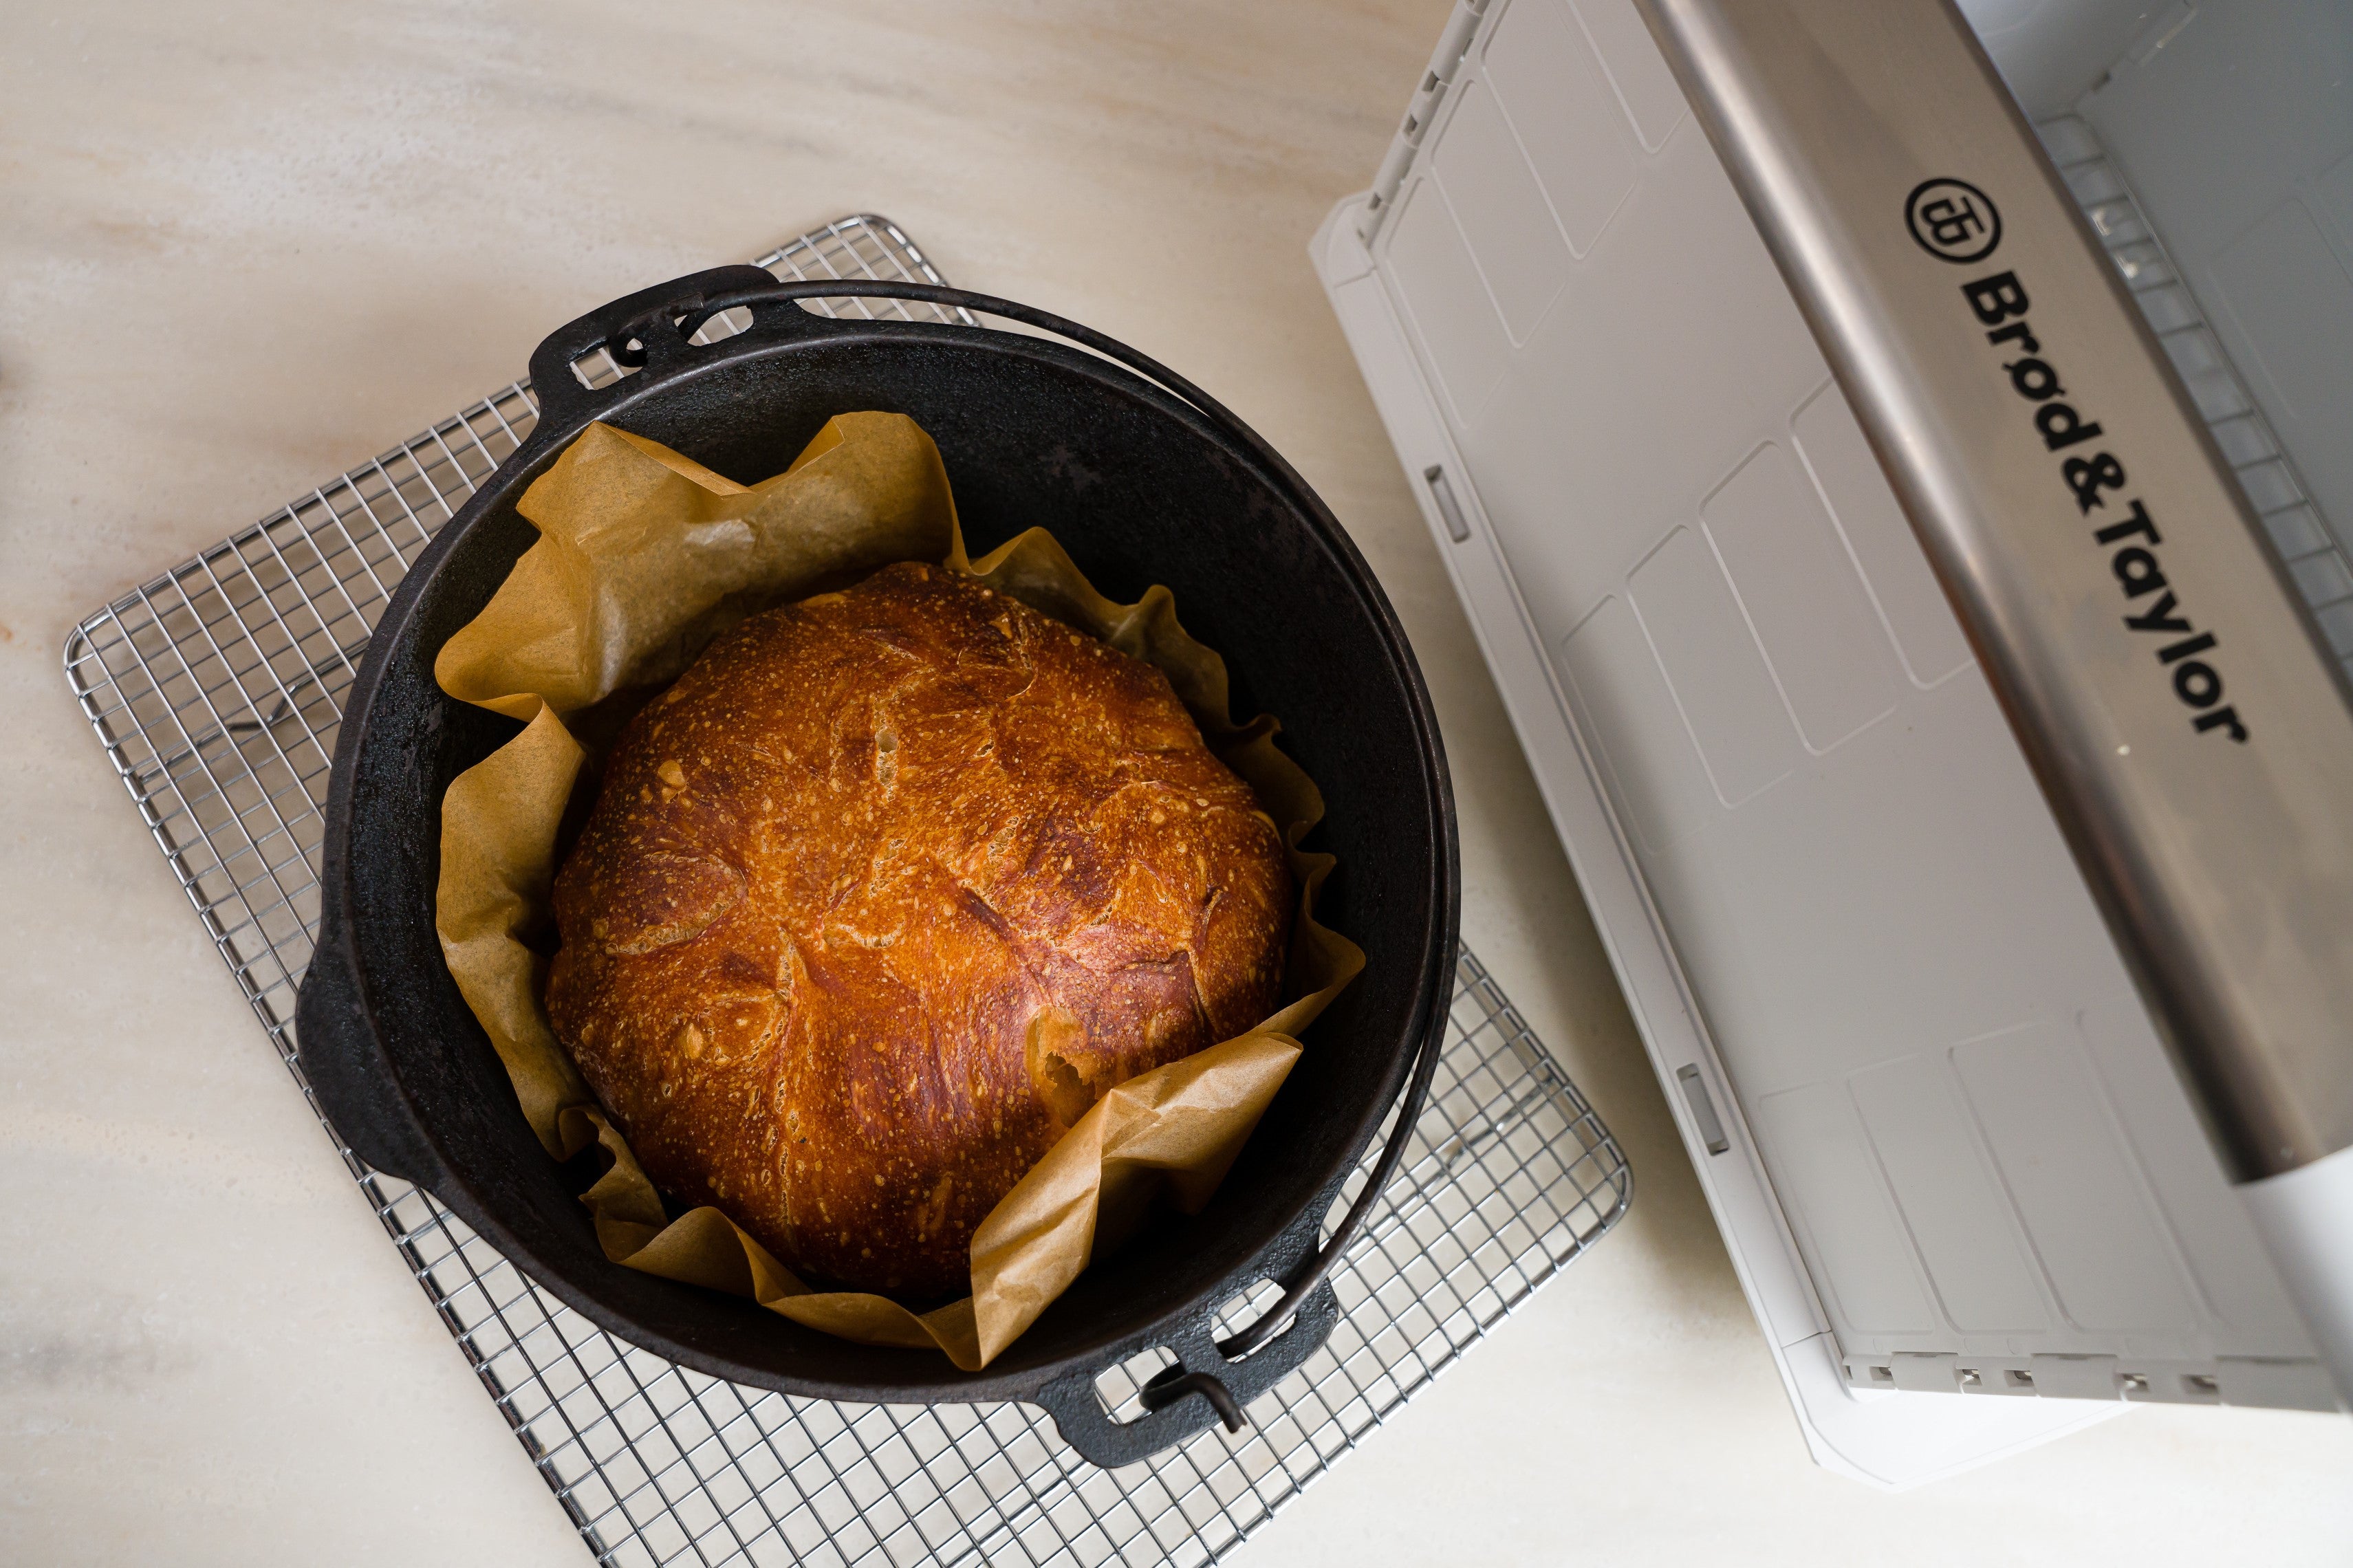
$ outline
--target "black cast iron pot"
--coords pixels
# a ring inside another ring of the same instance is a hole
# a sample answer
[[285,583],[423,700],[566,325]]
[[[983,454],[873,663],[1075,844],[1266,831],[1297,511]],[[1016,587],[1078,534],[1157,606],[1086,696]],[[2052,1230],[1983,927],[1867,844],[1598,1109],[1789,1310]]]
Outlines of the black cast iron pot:
[[[1372,1205],[1368,1195],[1320,1249],[1319,1227],[1402,1089],[1408,1097],[1372,1194],[1400,1155],[1441,1045],[1457,935],[1458,874],[1451,800],[1439,733],[1409,644],[1372,574],[1321,500],[1262,440],[1211,399],[1132,350],[1027,307],[954,290],[886,284],[778,284],[756,268],[703,272],[619,300],[554,333],[532,358],[539,424],[417,563],[379,623],[345,707],[326,817],[320,942],[300,997],[299,1053],[333,1124],[370,1165],[424,1185],[556,1297],[617,1335],[712,1375],[804,1396],[856,1402],[1030,1401],[1046,1406],[1074,1449],[1100,1465],[1127,1464],[1227,1420],[1322,1344],[1338,1313],[1326,1271]],[[443,641],[479,613],[536,533],[514,510],[526,487],[594,420],[647,436],[744,483],[780,472],[832,415],[866,409],[905,413],[937,442],[975,556],[1032,524],[1048,527],[1100,590],[1120,600],[1167,583],[1189,631],[1229,661],[1237,715],[1279,714],[1287,748],[1324,791],[1328,811],[1316,840],[1339,858],[1317,914],[1365,947],[1367,968],[1306,1034],[1304,1054],[1207,1210],[1161,1224],[1091,1269],[991,1366],[967,1376],[937,1353],[858,1345],[804,1328],[741,1300],[635,1272],[607,1261],[576,1194],[591,1174],[548,1160],[522,1119],[501,1064],[447,972],[433,931],[439,806],[447,784],[516,732],[512,721],[443,697],[430,673]],[[916,300],[1018,321],[1095,350],[965,324],[827,320],[794,301],[858,293]],[[1098,1374],[1155,1345],[1177,1359],[1145,1392],[1146,1415],[1116,1424],[1095,1394]],[[1265,1279],[1287,1289],[1257,1324],[1218,1341],[1219,1310]],[[587,390],[570,367],[602,346],[638,371],[613,385]],[[706,347],[688,341],[708,317],[748,307],[750,327]]]

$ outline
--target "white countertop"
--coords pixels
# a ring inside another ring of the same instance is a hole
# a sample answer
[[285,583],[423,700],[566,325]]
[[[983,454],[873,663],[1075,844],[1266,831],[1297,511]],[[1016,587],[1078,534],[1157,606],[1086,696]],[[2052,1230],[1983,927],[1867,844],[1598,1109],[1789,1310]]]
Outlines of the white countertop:
[[2156,1407],[1921,1492],[1886,1497],[1811,1468],[1480,658],[1303,250],[1324,211],[1368,179],[1448,11],[1447,0],[1303,0],[1154,6],[927,0],[881,6],[431,5],[150,4],[13,10],[0,65],[0,1534],[21,1563],[585,1563],[582,1546],[330,1153],[68,698],[57,658],[71,623],[145,577],[514,375],[542,332],[614,295],[768,246],[840,213],[878,209],[902,223],[953,280],[1060,310],[1162,357],[1250,419],[1318,487],[1377,568],[1415,639],[1446,730],[1462,819],[1465,933],[1616,1130],[1637,1171],[1638,1201],[1620,1229],[1241,1551],[1244,1563],[2340,1563],[2353,1556],[2353,1421],[2290,1414]]

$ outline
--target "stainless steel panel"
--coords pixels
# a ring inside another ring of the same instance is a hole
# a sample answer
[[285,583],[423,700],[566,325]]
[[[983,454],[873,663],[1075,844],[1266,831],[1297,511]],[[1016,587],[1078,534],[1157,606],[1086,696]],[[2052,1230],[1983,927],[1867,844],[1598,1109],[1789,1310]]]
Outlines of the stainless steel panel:
[[1640,0],[1648,20],[1831,362],[1949,596],[2223,1154],[2241,1181],[2289,1171],[2353,1144],[2353,703],[2197,413],[1963,18],[1944,0]]

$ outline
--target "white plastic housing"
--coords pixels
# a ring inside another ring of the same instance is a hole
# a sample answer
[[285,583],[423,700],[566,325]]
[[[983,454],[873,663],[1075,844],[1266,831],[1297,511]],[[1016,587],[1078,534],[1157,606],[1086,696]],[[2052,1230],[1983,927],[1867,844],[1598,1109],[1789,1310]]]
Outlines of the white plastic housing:
[[1416,97],[1411,151],[1326,220],[1311,251],[1506,701],[1817,1459],[1879,1485],[1907,1486],[2074,1428],[2139,1399],[2335,1407],[2335,1395],[2242,1205],[2228,1187],[2013,740],[1838,388],[1630,0],[1493,0]]

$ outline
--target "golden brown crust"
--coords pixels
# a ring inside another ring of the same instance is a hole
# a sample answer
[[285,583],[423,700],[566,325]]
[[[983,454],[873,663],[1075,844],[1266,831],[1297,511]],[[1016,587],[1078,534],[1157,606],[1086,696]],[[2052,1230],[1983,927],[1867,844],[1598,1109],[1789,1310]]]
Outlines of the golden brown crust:
[[1161,673],[956,573],[904,563],[849,588],[755,616],[725,636],[624,731],[586,826],[554,886],[561,943],[546,993],[551,1020],[656,1184],[678,1202],[716,1204],[795,1269],[841,1285],[932,1298],[964,1289],[976,1226],[1093,1100],[1114,1084],[1245,1030],[1275,1007],[1292,889],[1275,830],[1243,783],[1210,754]]

